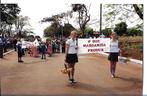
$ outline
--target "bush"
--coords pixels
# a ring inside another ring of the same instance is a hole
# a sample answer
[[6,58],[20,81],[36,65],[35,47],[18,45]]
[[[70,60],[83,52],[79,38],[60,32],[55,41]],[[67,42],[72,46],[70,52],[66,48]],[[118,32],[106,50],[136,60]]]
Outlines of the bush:
[[120,47],[122,51],[122,56],[126,57],[130,57],[136,59],[143,60],[143,37],[139,36],[133,36],[135,37],[129,36],[131,37],[119,37]]

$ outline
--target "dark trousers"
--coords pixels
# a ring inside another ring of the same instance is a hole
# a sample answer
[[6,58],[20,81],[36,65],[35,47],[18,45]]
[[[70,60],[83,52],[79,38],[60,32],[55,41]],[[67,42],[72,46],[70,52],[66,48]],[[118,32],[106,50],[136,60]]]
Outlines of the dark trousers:
[[5,46],[3,48],[5,53],[6,51],[7,53],[7,44],[2,45]]
[[22,54],[24,57],[25,53],[25,49],[22,49]]
[[42,55],[41,59],[46,59],[46,54],[44,53],[42,53]]
[[16,44],[13,45],[15,50],[16,52]]
[[3,45],[0,45],[0,58],[3,58]]

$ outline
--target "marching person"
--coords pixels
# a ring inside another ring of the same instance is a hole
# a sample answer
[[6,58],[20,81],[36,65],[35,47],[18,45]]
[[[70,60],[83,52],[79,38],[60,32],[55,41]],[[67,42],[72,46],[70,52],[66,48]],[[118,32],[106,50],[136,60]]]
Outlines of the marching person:
[[18,62],[23,62],[22,59],[22,54],[23,56],[22,51],[22,43],[19,39],[16,45],[17,47],[18,60]]
[[48,55],[51,57],[52,53],[52,45],[51,41],[48,41],[47,50]]
[[46,55],[47,47],[45,43],[46,42],[42,42],[40,46],[41,50],[41,55],[42,53],[41,59],[46,59]]
[[110,48],[110,52],[108,58],[108,59],[110,62],[110,67],[111,77],[114,78],[115,78],[116,65],[118,61],[119,51],[119,44],[117,38],[117,34],[114,32],[112,32],[111,35]]
[[70,39],[67,40],[66,43],[65,57],[66,59],[65,60],[67,64],[68,62],[68,68],[72,70],[68,72],[69,82],[73,83],[77,83],[76,82],[74,78],[75,68],[75,63],[77,63],[78,62],[77,51],[78,48],[76,39],[77,35],[77,32],[76,31],[72,31],[70,35]]

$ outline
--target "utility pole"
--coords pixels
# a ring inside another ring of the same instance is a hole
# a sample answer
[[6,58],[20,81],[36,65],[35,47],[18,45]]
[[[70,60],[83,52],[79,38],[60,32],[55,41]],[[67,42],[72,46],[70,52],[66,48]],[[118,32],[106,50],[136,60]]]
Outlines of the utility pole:
[[99,29],[101,35],[102,33],[102,4],[100,4],[100,31]]

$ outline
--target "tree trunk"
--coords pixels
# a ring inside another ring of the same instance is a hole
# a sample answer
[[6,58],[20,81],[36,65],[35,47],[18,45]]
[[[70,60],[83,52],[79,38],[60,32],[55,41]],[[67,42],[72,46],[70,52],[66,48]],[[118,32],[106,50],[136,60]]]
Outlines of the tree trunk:
[[143,13],[142,13],[140,8],[139,8],[137,4],[133,4],[133,6],[135,10],[135,11],[142,20],[143,20]]

